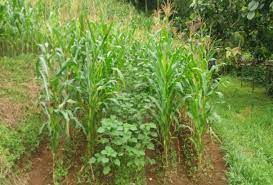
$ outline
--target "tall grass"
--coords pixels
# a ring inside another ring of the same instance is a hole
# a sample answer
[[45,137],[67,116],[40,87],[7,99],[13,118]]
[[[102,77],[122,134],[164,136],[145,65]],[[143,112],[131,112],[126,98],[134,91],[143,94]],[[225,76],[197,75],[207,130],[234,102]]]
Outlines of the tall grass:
[[[96,22],[100,21],[109,23],[114,22],[121,27],[125,27],[132,26],[136,23],[140,26],[136,29],[146,29],[146,22],[149,18],[143,18],[143,16],[139,15],[135,9],[128,4],[126,4],[122,1],[120,2],[116,0],[93,0],[89,1],[85,0],[68,0],[70,1],[62,0],[17,0],[4,0],[0,5],[0,16],[1,20],[0,25],[0,56],[6,55],[13,56],[23,53],[32,53],[39,54],[39,49],[38,44],[44,43],[48,41],[48,38],[52,36],[52,31],[60,30],[60,26],[64,26],[70,22],[79,20],[79,17],[84,16],[89,20]],[[111,6],[115,3],[116,7]]]

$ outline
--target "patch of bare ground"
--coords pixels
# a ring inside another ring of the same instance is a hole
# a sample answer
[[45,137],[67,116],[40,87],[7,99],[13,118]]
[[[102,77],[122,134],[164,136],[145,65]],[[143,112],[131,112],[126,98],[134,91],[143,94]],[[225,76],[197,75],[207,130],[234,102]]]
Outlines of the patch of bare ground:
[[3,122],[7,124],[8,126],[13,127],[14,127],[16,123],[20,122],[24,114],[23,105],[19,103],[14,102],[6,98],[2,98],[1,100],[0,98],[0,118],[1,122]]
[[39,92],[39,87],[36,82],[33,61],[28,61],[17,59],[12,60],[7,58],[1,58],[0,61],[0,107],[0,122],[6,124],[10,127],[15,127],[19,125],[26,116],[30,113],[37,112],[37,106],[35,106]]
[[[203,170],[197,174],[193,177],[189,177],[188,172],[182,159],[177,165],[176,169],[168,171],[165,179],[162,172],[160,175],[160,166],[156,164],[157,165],[151,165],[147,167],[146,172],[147,185],[163,185],[165,180],[165,184],[172,185],[227,185],[227,180],[225,175],[226,167],[222,152],[218,145],[210,136],[206,135],[205,140],[206,149],[205,156],[205,164]],[[22,178],[16,178],[18,184],[12,184],[15,185],[53,185],[52,178],[52,156],[50,150],[46,144],[41,144],[37,152],[31,155],[29,159],[31,162],[31,169],[27,172],[23,172]],[[77,152],[72,156],[70,156],[72,160],[68,175],[64,178],[62,184],[67,185],[77,185],[77,175],[81,174],[81,172],[83,165],[81,159],[83,154],[86,149],[82,146],[78,146],[76,151],[80,151],[82,152]],[[20,164],[22,171],[25,170],[25,163],[26,159],[23,159]]]
[[190,177],[187,169],[185,164],[182,160],[177,166],[175,170],[171,170],[166,173],[166,177],[164,179],[163,173],[158,175],[158,165],[153,165],[148,167],[146,172],[147,182],[148,185],[160,185],[165,183],[171,185],[228,185],[227,180],[225,175],[226,167],[223,154],[217,142],[213,140],[210,136],[206,135],[205,140],[206,149],[205,150],[205,163],[202,171]]
[[[13,185],[21,185],[22,182],[23,184],[22,185],[53,185],[52,172],[52,168],[53,162],[51,152],[47,144],[43,143],[36,152],[32,154],[30,158],[25,157],[19,162],[20,174],[17,178],[17,182],[21,182],[18,184],[14,183]],[[31,166],[30,170],[25,170],[25,166],[29,160],[31,165]]]
[[[21,101],[16,100],[12,100],[10,96],[0,97],[0,120],[1,122],[6,124],[10,127],[16,127],[25,117],[28,112],[29,112],[33,113],[38,111],[38,109],[36,105],[35,106],[36,102],[39,92],[39,87],[35,82],[31,81],[22,84],[12,85],[14,87],[4,87],[7,88],[15,88],[19,86],[22,86],[23,88],[20,87],[20,92],[26,96],[26,100],[19,100]],[[1,89],[1,84],[0,87]]]
[[29,96],[33,104],[35,102],[38,97],[39,93],[39,89],[40,91],[39,87],[35,81],[33,80],[34,81],[30,81],[24,84],[24,85],[26,88]]

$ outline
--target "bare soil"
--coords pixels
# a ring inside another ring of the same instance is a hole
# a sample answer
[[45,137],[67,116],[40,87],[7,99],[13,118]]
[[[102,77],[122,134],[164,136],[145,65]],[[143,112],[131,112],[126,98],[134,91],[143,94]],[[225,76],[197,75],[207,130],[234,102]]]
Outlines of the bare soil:
[[227,180],[225,174],[227,168],[225,162],[223,158],[223,154],[218,144],[206,134],[205,141],[206,148],[205,157],[205,162],[203,170],[193,176],[189,176],[189,174],[185,166],[185,164],[182,160],[177,166],[176,169],[168,171],[165,175],[165,179],[163,173],[159,174],[159,168],[157,165],[149,166],[146,173],[147,177],[147,185],[159,185],[164,184],[177,185],[228,185]]
[[[52,174],[52,168],[53,162],[51,152],[47,145],[45,144],[41,144],[41,145],[37,151],[30,157],[31,168],[30,170],[26,172],[21,172],[23,173],[22,177],[26,180],[26,185],[53,185]],[[25,171],[24,166],[26,163],[26,159],[22,159],[21,164],[19,164],[21,171]]]
[[[8,125],[8,126],[13,128],[19,125],[23,119],[25,119],[27,114],[30,113],[34,113],[39,111],[39,110],[35,104],[36,98],[37,100],[39,90],[37,85],[36,84],[31,82],[32,83],[26,83],[25,85],[27,96],[29,97],[28,101],[23,102],[19,101],[12,100],[11,97],[0,97],[0,121],[3,123]],[[24,92],[19,92],[22,93]]]
[[1,98],[0,101],[0,121],[1,121],[11,127],[14,127],[23,117],[24,113],[22,105],[18,103],[16,103],[6,98]]
[[[206,147],[205,162],[204,169],[194,176],[189,176],[186,168],[183,161],[180,162],[175,169],[168,171],[167,175],[168,176],[164,178],[163,174],[158,165],[154,165],[147,167],[146,177],[148,185],[160,185],[164,184],[173,185],[228,185],[227,180],[225,174],[227,168],[225,162],[223,158],[223,154],[217,143],[210,136],[206,135],[205,140]],[[41,144],[37,152],[34,153],[30,158],[32,166],[30,171],[24,173],[25,180],[23,181],[27,182],[23,185],[53,185],[52,176],[52,156],[50,150],[46,144]],[[68,175],[64,180],[62,184],[69,185],[76,185],[76,176],[80,170],[80,166],[81,162],[79,156],[81,156],[79,153],[78,156],[74,156],[77,161],[73,164],[76,166],[72,166]],[[22,162],[21,167],[22,171],[24,168],[24,162]]]

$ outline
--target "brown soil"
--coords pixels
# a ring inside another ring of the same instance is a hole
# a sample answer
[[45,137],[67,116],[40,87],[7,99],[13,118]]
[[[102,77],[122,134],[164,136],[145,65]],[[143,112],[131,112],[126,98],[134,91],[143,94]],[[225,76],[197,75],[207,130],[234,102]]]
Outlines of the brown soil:
[[38,85],[37,84],[33,79],[32,81],[28,81],[30,82],[24,84],[24,86],[25,86],[30,97],[32,101],[32,103],[37,100],[39,93],[40,90]]
[[[26,93],[28,98],[29,98],[28,101],[22,102],[17,101],[7,97],[0,97],[0,121],[6,124],[10,127],[16,127],[25,117],[28,111],[29,112],[33,113],[39,111],[35,105],[35,101],[37,101],[37,99],[39,92],[39,88],[34,81],[31,81],[26,83],[20,84],[16,84],[23,86],[23,87],[20,93]],[[9,87],[6,89],[10,89],[13,87]],[[14,83],[12,86],[16,86]],[[1,83],[0,85],[0,90],[1,88]]]
[[[211,138],[210,139],[207,135],[205,140],[206,142],[206,158],[211,160],[211,169],[209,169],[209,175],[211,182],[211,184],[216,185],[227,185],[227,179],[225,175],[225,173],[227,169],[226,164],[224,160],[224,156],[223,153],[220,148],[218,143]],[[203,178],[203,182],[207,182],[204,180],[206,180],[204,176]]]
[[[36,152],[32,155],[30,160],[31,162],[31,167],[30,171],[26,172],[22,172],[25,174],[21,176],[25,179],[27,185],[53,185],[52,176],[52,163],[53,165],[51,152],[50,150],[46,144],[41,144],[41,145],[37,152]],[[26,160],[22,158],[21,164],[19,164],[20,168],[25,171],[24,166],[26,164]]]
[[175,170],[171,170],[167,173],[165,179],[163,173],[159,174],[160,172],[159,167],[156,165],[148,167],[147,174],[146,172],[147,178],[147,185],[160,185],[164,183],[170,185],[228,185],[227,180],[225,175],[226,167],[222,152],[216,142],[207,135],[205,138],[206,149],[205,156],[205,163],[202,171],[201,171],[193,177],[189,177],[187,170],[185,166],[186,166],[182,161],[178,165]]
[[[205,140],[206,147],[205,162],[204,169],[193,177],[189,177],[185,166],[182,161],[178,165],[175,170],[171,170],[166,174],[166,178],[163,177],[162,171],[158,165],[149,166],[146,173],[147,181],[147,185],[159,185],[164,184],[173,185],[228,185],[227,180],[225,174],[226,168],[222,153],[218,145],[210,136],[206,135]],[[32,155],[31,160],[32,166],[31,170],[24,175],[25,179],[25,185],[53,185],[52,180],[52,158],[51,153],[49,149],[46,144],[42,144],[37,152]],[[77,154],[77,156],[73,156],[73,158],[78,159],[73,165],[69,172],[68,176],[64,179],[63,184],[70,185],[76,184],[76,177],[82,165],[80,159],[81,154]],[[23,169],[23,164],[22,162],[21,169]]]
[[8,99],[4,98],[0,99],[0,120],[12,127],[21,120],[23,116],[23,112],[22,105],[18,103],[13,102]]

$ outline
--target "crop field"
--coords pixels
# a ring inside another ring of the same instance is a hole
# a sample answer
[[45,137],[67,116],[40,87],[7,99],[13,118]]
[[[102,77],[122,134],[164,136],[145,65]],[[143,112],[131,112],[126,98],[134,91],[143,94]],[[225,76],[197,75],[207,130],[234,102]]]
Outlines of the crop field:
[[[270,83],[260,83],[262,77],[270,81],[270,63],[255,69],[259,77],[251,79],[252,65],[246,65],[245,72],[236,64],[239,55],[247,56],[236,48],[227,47],[224,54],[220,49],[218,38],[203,25],[203,29],[194,21],[183,26],[180,5],[177,1],[162,1],[96,0],[0,0],[0,185],[147,185],[238,185],[273,185],[273,126],[273,106]],[[199,20],[203,12],[199,12],[187,18]],[[250,3],[249,8],[254,11],[256,1]],[[184,4],[196,11],[195,6]],[[219,61],[215,62],[214,56],[219,56]],[[248,19],[254,16],[249,12]],[[232,65],[226,61],[233,61]]]

